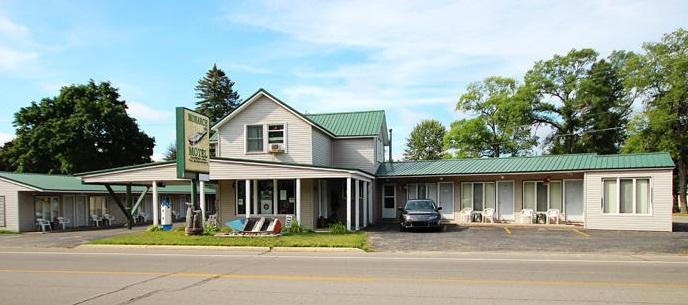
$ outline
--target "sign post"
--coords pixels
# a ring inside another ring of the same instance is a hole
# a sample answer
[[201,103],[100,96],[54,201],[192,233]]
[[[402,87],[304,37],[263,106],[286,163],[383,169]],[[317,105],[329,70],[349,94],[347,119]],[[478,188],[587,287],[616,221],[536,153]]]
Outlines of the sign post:
[[196,235],[203,232],[202,224],[203,220],[197,212],[197,204],[196,200],[199,175],[206,177],[209,173],[209,140],[210,136],[209,119],[201,114],[183,107],[176,107],[176,117],[177,177],[183,179],[191,179],[191,204],[187,203],[186,235]]

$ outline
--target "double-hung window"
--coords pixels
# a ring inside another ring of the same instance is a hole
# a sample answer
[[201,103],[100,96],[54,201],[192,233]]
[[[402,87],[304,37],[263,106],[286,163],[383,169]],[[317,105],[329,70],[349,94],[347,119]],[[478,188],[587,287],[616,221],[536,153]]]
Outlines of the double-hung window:
[[651,214],[651,190],[649,178],[604,178],[602,181],[602,211],[606,214]]
[[263,129],[263,125],[250,125],[246,127],[246,152],[263,152],[264,150]]

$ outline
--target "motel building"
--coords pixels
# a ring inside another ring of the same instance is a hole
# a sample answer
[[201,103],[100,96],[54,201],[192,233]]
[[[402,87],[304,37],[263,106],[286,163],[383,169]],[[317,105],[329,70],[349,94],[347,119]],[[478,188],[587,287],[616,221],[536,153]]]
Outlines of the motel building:
[[[265,216],[283,218],[290,216],[308,229],[316,229],[333,222],[341,222],[351,230],[360,230],[372,224],[398,219],[398,210],[408,199],[431,199],[440,207],[443,221],[463,224],[488,221],[534,225],[541,223],[578,224],[587,229],[672,231],[672,195],[673,161],[667,153],[603,155],[589,154],[551,155],[527,157],[391,162],[386,158],[385,149],[391,146],[392,136],[384,111],[369,111],[313,114],[299,112],[261,88],[232,112],[212,127],[214,134],[211,141],[217,155],[209,161],[209,182],[200,182],[200,205],[205,218],[213,216],[221,223],[240,217]],[[0,228],[23,231],[36,230],[35,218],[65,214],[84,223],[76,214],[68,214],[75,201],[99,202],[101,193],[92,193],[85,198],[56,191],[45,197],[43,188],[31,188],[31,183],[22,183],[10,177],[23,174],[0,174],[0,210],[2,214]],[[149,190],[141,205],[149,214],[153,223],[158,223],[160,197],[175,195],[166,188],[185,190],[188,196],[190,180],[177,179],[176,162],[170,161],[124,167],[79,174],[75,180],[89,187],[117,186],[120,193],[124,185],[135,185],[139,193]],[[51,202],[59,197],[61,209],[53,214]]]

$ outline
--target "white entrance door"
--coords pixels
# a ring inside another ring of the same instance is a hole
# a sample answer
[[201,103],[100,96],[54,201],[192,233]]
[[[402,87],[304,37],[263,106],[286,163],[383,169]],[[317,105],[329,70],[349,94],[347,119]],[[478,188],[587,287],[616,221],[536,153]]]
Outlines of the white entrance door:
[[583,180],[564,180],[564,205],[566,220],[569,221],[580,222],[584,220],[583,209]]
[[498,218],[506,220],[514,220],[514,181],[498,181],[497,184],[497,212]]
[[454,219],[454,182],[440,182],[439,187],[438,206],[442,208],[441,213],[443,219]]
[[382,218],[396,218],[396,201],[395,184],[384,184],[382,192]]

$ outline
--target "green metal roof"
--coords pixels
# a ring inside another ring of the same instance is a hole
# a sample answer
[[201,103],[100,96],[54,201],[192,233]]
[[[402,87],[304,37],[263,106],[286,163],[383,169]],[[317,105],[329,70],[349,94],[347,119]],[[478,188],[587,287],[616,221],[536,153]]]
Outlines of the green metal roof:
[[349,136],[375,136],[380,133],[385,117],[385,112],[382,110],[374,111],[349,112],[333,113],[305,114],[304,116],[331,132],[336,136],[344,137]]
[[410,161],[387,163],[382,164],[379,168],[376,175],[380,177],[405,176],[420,176],[470,174],[489,174],[512,173],[547,172],[575,171],[621,169],[668,168],[674,168],[673,161],[668,153],[644,153],[642,154],[626,154],[606,155],[586,154],[548,155],[528,157],[496,158],[464,159],[421,161]]
[[[106,188],[102,185],[96,185],[82,184],[80,178],[66,175],[56,175],[28,173],[0,172],[0,177],[26,186],[36,188],[46,192],[55,191],[66,192],[64,191],[83,192],[95,192],[93,193],[107,192]],[[168,186],[158,188],[159,193],[190,193],[190,185],[166,185]],[[206,193],[211,194],[215,194],[215,185],[206,184]],[[113,191],[120,193],[125,192],[125,186],[112,185]],[[142,192],[146,188],[139,186],[132,186],[132,192]]]

